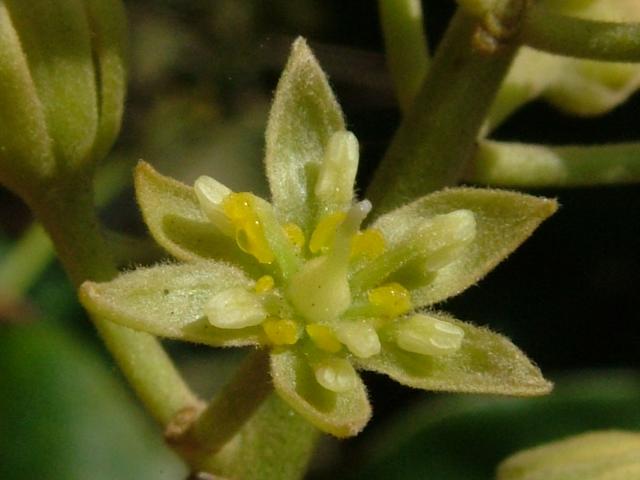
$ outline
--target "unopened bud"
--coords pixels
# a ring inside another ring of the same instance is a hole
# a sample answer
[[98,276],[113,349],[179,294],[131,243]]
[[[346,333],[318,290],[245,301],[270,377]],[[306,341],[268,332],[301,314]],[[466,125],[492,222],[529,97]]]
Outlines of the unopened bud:
[[41,183],[77,171],[102,158],[110,148],[120,128],[125,88],[124,52],[126,21],[121,0],[7,0],[0,3],[0,180],[22,196],[31,196]]

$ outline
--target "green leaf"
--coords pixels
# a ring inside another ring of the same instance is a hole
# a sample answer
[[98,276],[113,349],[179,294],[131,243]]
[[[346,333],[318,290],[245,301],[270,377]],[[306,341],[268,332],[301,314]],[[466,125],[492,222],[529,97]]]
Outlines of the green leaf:
[[0,324],[0,449],[2,457],[0,464],[0,478],[18,480],[46,479],[51,480],[85,479],[100,480],[167,480],[186,477],[186,469],[178,457],[163,444],[157,428],[137,404],[125,385],[115,377],[113,365],[95,350],[88,338],[76,337],[50,317],[28,325],[12,327]]
[[584,371],[556,379],[556,385],[552,395],[528,399],[467,395],[437,395],[399,410],[376,431],[363,448],[367,453],[356,475],[350,462],[350,474],[337,476],[355,480],[421,480],[425,479],[460,480],[486,480],[494,477],[497,464],[509,455],[523,449],[588,430],[615,429],[640,430],[640,377],[637,371],[602,370],[598,372]]
[[98,120],[96,77],[94,69],[90,27],[83,0],[69,0],[62,2],[54,2],[47,0],[33,0],[26,2],[19,0],[5,0],[5,4],[21,42],[45,117],[55,154],[65,166],[77,165],[85,160],[89,154],[96,135]]
[[476,224],[476,237],[463,251],[459,259],[437,271],[434,279],[432,273],[423,273],[424,282],[430,282],[423,286],[415,285],[411,292],[413,302],[416,307],[428,306],[460,293],[478,281],[523,242],[535,229],[544,220],[557,210],[557,201],[507,191],[465,188],[453,188],[440,191],[421,198],[406,206],[384,215],[375,221],[372,226],[380,230],[391,248],[407,235],[424,219],[439,214],[449,213],[459,209],[468,209],[474,213]]
[[457,352],[447,355],[434,356],[422,355],[405,351],[396,345],[394,341],[393,323],[384,328],[380,333],[384,343],[380,354],[366,359],[353,358],[354,364],[360,368],[384,374],[405,385],[426,390],[473,393],[487,393],[526,396],[539,395],[549,393],[553,385],[544,379],[539,369],[507,338],[489,330],[456,320],[446,315],[429,313],[463,329],[465,333],[461,347]]
[[205,304],[215,294],[233,287],[249,287],[253,284],[240,270],[225,264],[204,261],[193,264],[163,265],[148,268],[141,268],[122,274],[112,281],[104,283],[85,282],[80,289],[81,302],[91,314],[133,329],[164,337],[185,340],[215,346],[235,346],[259,344],[261,331],[257,326],[238,329],[227,329],[217,328],[210,324],[204,313]]
[[640,434],[621,431],[603,431],[586,433],[517,453],[503,462],[499,467],[497,476],[498,480],[627,480],[640,479]]
[[343,116],[325,75],[303,38],[298,38],[294,44],[287,64],[278,84],[266,131],[266,170],[269,181],[274,205],[287,222],[295,222],[307,231],[310,227],[312,208],[310,194],[315,176],[315,171],[323,158],[325,148],[332,134],[345,128]]
[[368,421],[371,415],[371,409],[364,385],[358,375],[357,384],[354,388],[343,393],[338,393],[327,390],[318,383],[305,355],[297,349],[284,349],[271,354],[271,368],[274,386],[276,391],[295,411],[322,431],[340,437],[346,437],[355,435],[361,431]]
[[178,259],[187,262],[211,259],[218,259],[238,265],[247,271],[256,274],[260,273],[260,268],[253,257],[241,251],[235,241],[225,235],[211,224],[202,211],[193,188],[171,178],[161,175],[147,163],[141,161],[135,170],[135,185],[137,198],[146,224],[155,240],[172,255]]

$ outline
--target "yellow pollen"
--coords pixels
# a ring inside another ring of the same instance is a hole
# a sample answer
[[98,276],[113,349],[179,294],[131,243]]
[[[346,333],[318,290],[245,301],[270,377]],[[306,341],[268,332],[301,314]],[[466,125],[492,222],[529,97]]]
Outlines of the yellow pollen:
[[299,337],[298,326],[294,320],[286,319],[269,318],[263,324],[263,328],[268,339],[275,345],[293,345],[298,341]]
[[385,248],[385,241],[383,235],[379,230],[371,228],[358,233],[352,238],[351,249],[351,258],[363,257],[370,260],[375,259],[383,253]]
[[330,328],[324,325],[316,324],[308,324],[306,327],[306,332],[317,347],[331,353],[337,353],[342,347],[342,345]]
[[259,262],[267,264],[272,263],[274,259],[274,255],[269,246],[264,234],[262,226],[255,212],[252,195],[246,192],[232,193],[226,196],[222,204],[224,212],[227,217],[233,225],[236,233],[236,242],[241,249],[255,257]]
[[378,307],[382,310],[382,314],[391,318],[394,318],[411,310],[412,306],[409,291],[404,287],[398,283],[390,283],[368,291],[368,298],[370,303]]
[[285,225],[284,224],[283,229],[287,238],[292,245],[299,251],[302,249],[305,243],[305,239],[304,234],[301,228],[297,224],[293,223],[289,223]]
[[321,218],[311,236],[309,243],[309,250],[313,253],[322,253],[327,251],[330,247],[335,236],[337,229],[346,217],[346,212],[335,212]]
[[269,275],[264,275],[257,280],[255,284],[254,289],[256,293],[265,293],[272,290],[274,286],[274,278]]

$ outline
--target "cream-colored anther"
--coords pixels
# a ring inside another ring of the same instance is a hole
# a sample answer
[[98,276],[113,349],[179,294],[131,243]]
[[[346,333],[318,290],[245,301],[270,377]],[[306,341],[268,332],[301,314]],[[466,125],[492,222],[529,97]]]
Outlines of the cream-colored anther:
[[407,351],[424,355],[430,355],[434,356],[450,354],[456,352],[460,348],[464,335],[464,331],[459,327],[450,322],[444,321],[428,315],[418,314],[407,319],[397,326],[397,331],[396,342],[399,347]]
[[214,226],[225,234],[232,237],[235,235],[233,226],[223,210],[223,201],[232,191],[224,185],[211,177],[205,176],[200,176],[194,184],[194,189],[201,208],[203,212]]
[[314,192],[317,198],[326,206],[341,205],[348,205],[352,202],[354,184],[359,160],[359,147],[357,139],[354,134],[348,131],[340,131],[333,134],[329,140],[320,169]]
[[346,392],[354,388],[357,384],[358,378],[357,374],[351,364],[346,359],[334,357],[326,359],[314,366],[315,377],[319,384],[329,390],[338,393]]
[[238,329],[258,325],[266,318],[267,314],[257,296],[243,288],[239,287],[225,290],[212,296],[204,307],[204,312],[208,319],[209,323],[218,328],[231,329]]
[[476,235],[476,222],[474,213],[469,210],[461,209],[453,212],[436,216],[428,220],[419,227],[420,242],[422,243],[424,251],[425,267],[432,272],[438,270],[458,259],[465,249],[474,239]]
[[356,356],[360,358],[368,358],[379,353],[381,349],[380,340],[374,327],[366,321],[352,321],[354,322],[341,323],[335,327],[336,335],[339,340]]

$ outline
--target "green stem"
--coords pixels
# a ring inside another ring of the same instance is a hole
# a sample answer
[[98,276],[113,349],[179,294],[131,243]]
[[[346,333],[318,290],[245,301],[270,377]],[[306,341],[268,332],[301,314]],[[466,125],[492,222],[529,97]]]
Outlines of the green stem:
[[516,51],[516,46],[507,46],[491,54],[475,50],[472,45],[478,26],[474,18],[459,11],[454,17],[443,39],[412,108],[405,117],[395,135],[389,148],[378,169],[368,192],[368,196],[380,214],[419,196],[457,182],[472,155],[476,141],[484,120]]
[[[26,230],[9,253],[3,257],[0,263],[0,287],[9,292],[16,295],[23,295],[35,282],[38,277],[53,258],[53,246],[49,237],[44,229],[35,221]],[[96,202],[98,206],[104,206],[118,193],[122,190],[123,186],[130,175],[131,165],[124,161],[112,160],[100,169],[96,177]]]
[[36,279],[42,272],[51,259],[52,253],[51,241],[42,227],[34,222],[24,233],[9,253],[3,257],[0,266],[0,287],[9,294],[16,295],[22,295],[34,284]]
[[268,352],[261,350],[256,350],[247,357],[238,369],[230,383],[225,386],[200,414],[196,421],[191,424],[187,431],[176,438],[168,438],[178,448],[184,450],[189,457],[195,459],[194,463],[200,463],[212,454],[217,453],[227,442],[233,438],[252,416],[273,389],[270,376]]
[[[93,205],[93,194],[90,175],[79,175],[58,185],[52,185],[42,189],[38,198],[29,202],[32,209],[51,237],[60,259],[76,288],[85,280],[104,281],[113,278],[117,273],[100,232],[100,228]],[[153,336],[125,328],[98,318],[93,318],[94,324],[128,380],[152,415],[165,426],[181,411],[200,407],[200,403],[183,381],[173,364],[159,343]]]
[[629,183],[640,182],[640,143],[629,143],[587,146],[566,146],[558,147],[489,141],[485,141],[480,144],[469,178],[470,181],[497,186],[530,187],[562,187]]
[[640,62],[640,23],[619,23],[588,20],[554,13],[542,7],[533,5],[529,10],[523,22],[520,37],[522,43],[537,49],[560,55],[609,61],[628,62]]
[[381,24],[384,39],[387,62],[401,110],[405,113],[409,110],[418,92],[426,74],[430,62],[427,40],[424,29],[422,7],[419,0],[378,0]]

